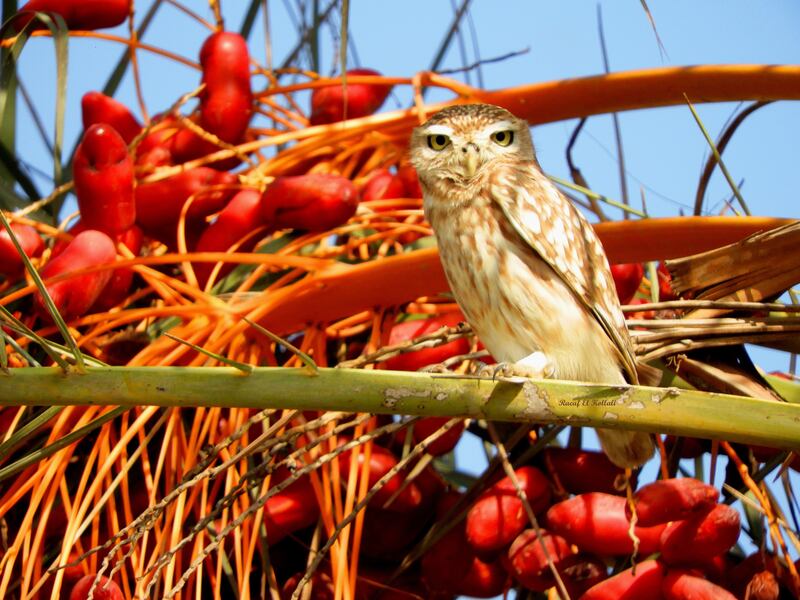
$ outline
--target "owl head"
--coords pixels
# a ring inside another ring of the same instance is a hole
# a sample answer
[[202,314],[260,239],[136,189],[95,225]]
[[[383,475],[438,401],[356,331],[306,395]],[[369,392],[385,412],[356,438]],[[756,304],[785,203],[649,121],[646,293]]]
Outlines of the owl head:
[[423,187],[436,185],[437,181],[447,180],[451,184],[461,185],[469,183],[489,172],[499,163],[512,162],[517,163],[522,160],[536,160],[528,124],[503,108],[486,104],[467,104],[448,107],[436,113],[425,123],[414,129],[410,144],[410,159],[417,171]]

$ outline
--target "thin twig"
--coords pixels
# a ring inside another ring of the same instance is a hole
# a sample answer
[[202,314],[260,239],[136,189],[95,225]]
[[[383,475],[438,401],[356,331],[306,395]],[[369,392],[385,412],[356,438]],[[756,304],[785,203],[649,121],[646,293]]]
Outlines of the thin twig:
[[749,216],[751,213],[739,189],[721,157],[720,153],[710,135],[704,125],[688,96],[684,93],[685,100],[694,118],[711,149],[713,156],[729,185],[733,193],[736,197],[744,213]]
[[474,62],[469,65],[456,68],[439,70],[435,72],[442,75],[447,75],[471,71],[479,68],[484,65],[500,62],[513,58],[524,55],[530,52],[530,47],[523,48],[523,49],[509,52],[505,54],[491,58],[483,59]]
[[[627,178],[621,132],[618,113],[615,112],[611,114],[617,151],[617,158],[620,186],[620,190],[623,204],[629,207],[630,203],[628,193]],[[598,2],[597,10],[598,31],[605,74],[610,73],[610,69],[607,48],[605,40],[601,6]],[[627,220],[629,217],[629,212],[623,212],[623,218]]]
[[721,301],[709,300],[673,300],[664,302],[622,305],[623,312],[655,311],[677,309],[699,309],[703,308],[720,309],[729,309],[733,311],[767,311],[795,313],[800,311],[800,304],[767,303],[755,302]]
[[384,346],[369,354],[337,364],[337,368],[363,368],[365,365],[383,361],[398,355],[419,350],[425,348],[435,347],[452,341],[466,337],[472,334],[471,328],[465,324],[461,324],[455,327],[443,327],[436,331],[394,345]]
[[[734,134],[738,128],[750,114],[763,107],[772,103],[768,101],[762,101],[753,103],[743,110],[733,119],[720,136],[715,145],[720,156],[723,153]],[[718,163],[716,157],[712,151],[707,160],[699,181],[696,193],[694,212],[695,215],[701,215],[702,211],[703,203],[708,185],[713,172]]]

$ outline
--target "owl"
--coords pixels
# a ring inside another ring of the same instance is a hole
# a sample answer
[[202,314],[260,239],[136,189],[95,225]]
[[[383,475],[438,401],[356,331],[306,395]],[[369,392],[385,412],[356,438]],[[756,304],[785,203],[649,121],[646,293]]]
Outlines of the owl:
[[[528,124],[501,107],[483,104],[446,107],[412,132],[409,157],[417,170],[423,193],[425,214],[434,231],[447,280],[459,306],[488,351],[512,373],[535,378],[552,378],[614,385],[638,381],[632,346],[602,245],[588,221],[544,175],[537,161]],[[620,430],[598,429],[601,445],[612,462],[624,468],[640,466],[651,457],[654,447],[650,434]]]

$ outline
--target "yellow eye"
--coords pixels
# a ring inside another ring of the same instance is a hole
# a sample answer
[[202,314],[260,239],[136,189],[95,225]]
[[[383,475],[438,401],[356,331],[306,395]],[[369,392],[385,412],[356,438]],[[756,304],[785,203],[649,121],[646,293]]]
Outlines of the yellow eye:
[[443,134],[434,134],[427,136],[428,147],[439,152],[449,145],[450,141],[449,137]]
[[509,130],[505,130],[503,131],[499,131],[491,134],[491,138],[494,142],[503,147],[508,146],[513,142],[514,136],[513,131]]

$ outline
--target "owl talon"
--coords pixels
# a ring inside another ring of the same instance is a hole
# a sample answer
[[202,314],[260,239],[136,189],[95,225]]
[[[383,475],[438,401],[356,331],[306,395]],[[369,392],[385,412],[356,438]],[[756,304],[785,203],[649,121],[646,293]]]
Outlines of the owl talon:
[[544,379],[553,378],[555,371],[555,367],[552,361],[541,351],[536,351],[514,363],[515,374],[520,375],[534,379]]
[[476,371],[476,376],[480,378],[490,379],[493,381],[500,381],[510,383],[522,384],[530,377],[527,370],[521,370],[517,368],[517,363],[501,362],[493,365],[483,365]]
[[544,353],[537,351],[514,363],[506,362],[501,362],[494,365],[483,365],[477,372],[478,376],[514,383],[522,383],[527,379],[541,379],[552,378],[556,372],[553,363]]
[[504,381],[518,378],[519,373],[516,372],[512,363],[503,362],[495,364],[491,371],[493,380],[499,379]]

